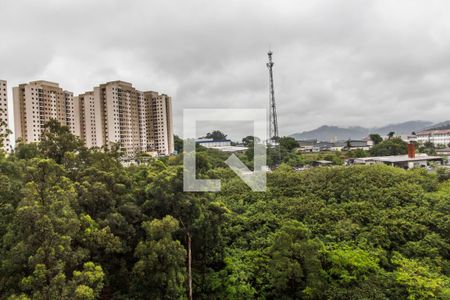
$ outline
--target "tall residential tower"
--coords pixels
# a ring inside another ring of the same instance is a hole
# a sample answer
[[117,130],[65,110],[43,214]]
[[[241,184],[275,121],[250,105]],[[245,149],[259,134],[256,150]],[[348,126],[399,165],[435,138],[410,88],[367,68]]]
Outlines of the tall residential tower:
[[16,139],[20,138],[27,143],[40,141],[39,140],[45,125],[50,119],[56,119],[63,125],[68,126],[72,133],[76,135],[80,135],[79,117],[79,109],[78,104],[74,103],[73,94],[60,88],[56,82],[42,81],[34,81],[27,84],[21,84],[13,89],[14,114],[15,132]]
[[13,89],[16,138],[20,138],[26,143],[39,141],[45,125],[50,119],[55,119],[63,125],[67,125],[72,133],[80,137],[87,147],[100,147],[114,143],[120,144],[126,155],[131,156],[141,152],[151,152],[160,155],[167,155],[173,153],[172,99],[166,95],[155,92],[146,92],[140,91],[133,87],[131,83],[117,80],[102,84],[89,91],[74,97],[72,93],[64,90],[56,83],[45,81],[34,81],[27,84],[22,84]]
[[0,80],[0,125],[1,123],[0,130],[0,134],[2,137],[3,141],[3,145],[0,145],[6,152],[10,152],[11,150],[10,136],[8,131],[9,129],[8,105],[7,88],[7,82],[4,80]]
[[122,146],[122,150],[128,155],[133,155],[140,152],[155,152],[159,155],[167,155],[173,153],[174,149],[173,144],[172,105],[171,98],[166,95],[160,95],[156,92],[142,92],[133,87],[131,83],[120,81],[113,81],[98,85],[92,92],[87,92],[74,98],[79,103],[81,136],[87,147],[99,147],[113,143],[118,143]]

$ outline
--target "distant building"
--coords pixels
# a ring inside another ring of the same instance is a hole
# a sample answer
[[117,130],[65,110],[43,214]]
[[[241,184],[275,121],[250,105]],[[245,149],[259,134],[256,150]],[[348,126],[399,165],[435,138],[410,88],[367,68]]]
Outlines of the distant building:
[[430,162],[435,162],[441,165],[443,161],[442,157],[436,156],[429,156],[425,154],[421,154],[413,158],[408,157],[408,155],[385,156],[383,157],[372,157],[358,158],[354,159],[354,164],[363,164],[367,165],[383,163],[382,164],[409,169],[417,167],[424,167],[428,166]]
[[197,139],[196,142],[197,144],[207,148],[226,147],[232,146],[231,145],[231,140],[220,140],[216,141],[211,138],[199,138],[201,139]]
[[81,137],[85,142],[87,146],[101,146],[113,143],[119,143],[127,155],[132,155],[140,152],[151,153],[155,152],[159,155],[168,155],[174,152],[172,106],[172,100],[169,96],[152,91],[142,92],[133,87],[131,83],[118,80],[105,83],[94,88],[93,92],[87,92],[77,97],[81,113]]
[[417,142],[417,136],[414,134],[410,134],[412,135],[401,135],[400,138],[404,141],[408,143],[415,142]]
[[314,139],[312,140],[297,140],[299,145],[298,152],[308,153],[315,152],[327,151],[358,150],[356,149],[369,150],[373,146],[373,142],[369,139],[365,140],[351,140],[332,142],[320,142]]
[[423,144],[427,142],[429,142],[433,144],[438,147],[446,147],[449,145],[450,141],[450,129],[444,129],[442,130],[427,130],[419,132],[416,134],[416,138],[417,142]]
[[39,141],[45,125],[50,119],[54,119],[69,127],[70,131],[81,138],[87,147],[100,147],[114,143],[119,143],[127,156],[133,156],[138,153],[143,152],[150,154],[167,155],[174,152],[172,108],[172,100],[169,96],[155,92],[143,92],[134,88],[131,83],[118,80],[102,84],[89,91],[74,97],[72,92],[64,91],[57,83],[42,80],[19,85],[13,89],[14,101],[15,128],[16,138],[22,138],[26,143]]
[[74,104],[73,94],[60,88],[58,83],[40,80],[31,82],[27,84],[21,84],[13,89],[14,115],[14,123],[16,139],[20,138],[27,143],[39,141],[45,125],[50,119],[54,119],[58,121],[63,125],[68,126],[71,132],[76,135],[80,135],[78,106]]
[[378,164],[384,164],[388,165],[402,168],[406,169],[410,169],[420,167],[424,167],[428,166],[431,162],[439,164],[443,164],[443,158],[438,156],[429,156],[426,154],[422,154],[416,155],[414,145],[409,143],[408,148],[408,154],[404,155],[385,156],[375,157],[355,158],[353,161],[354,164],[363,164],[367,165]]
[[438,149],[435,149],[436,154],[442,156],[450,156],[450,148],[442,148]]
[[103,136],[102,129],[99,123],[102,121],[101,118],[99,101],[96,105],[96,102],[94,98],[94,94],[92,91],[81,94],[74,98],[75,102],[78,104],[80,113],[80,137],[88,148],[95,147],[99,147],[103,146]]
[[7,82],[4,80],[0,80],[0,124],[3,124],[0,128],[0,134],[5,135],[3,142],[3,145],[0,145],[0,147],[2,147],[4,151],[9,152],[11,151],[10,135],[6,135],[7,131],[9,128],[9,114],[8,109],[7,86]]
[[325,166],[329,166],[333,164],[333,162],[326,160],[315,160],[317,161],[313,161],[312,164],[313,167]]
[[145,114],[148,122],[152,124],[146,129],[147,135],[147,143],[142,143],[144,151],[149,151],[154,150],[158,152],[158,154],[168,155],[174,152],[173,116],[172,115],[172,98],[164,94],[159,94],[156,92],[144,92],[145,103],[149,106]]
[[333,151],[335,146],[335,144],[331,142],[328,142],[318,141],[315,139],[311,140],[296,140],[299,145],[298,151],[306,153],[309,152],[332,151]]
[[[343,150],[351,151],[349,150],[358,150],[358,149],[367,151],[370,150],[373,145],[373,141],[369,139],[364,139],[366,140],[353,140],[343,141],[345,144]],[[342,140],[341,143],[342,145]]]

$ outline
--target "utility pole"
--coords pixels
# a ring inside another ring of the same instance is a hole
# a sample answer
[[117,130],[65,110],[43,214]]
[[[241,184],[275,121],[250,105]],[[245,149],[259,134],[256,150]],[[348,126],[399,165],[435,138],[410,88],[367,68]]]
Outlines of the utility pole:
[[273,72],[273,67],[274,63],[272,61],[272,51],[269,50],[268,54],[269,62],[266,64],[269,70],[270,88],[270,103],[269,124],[269,139],[273,141],[274,142],[276,142],[279,136],[278,129],[277,114],[276,109],[276,105],[274,93]]

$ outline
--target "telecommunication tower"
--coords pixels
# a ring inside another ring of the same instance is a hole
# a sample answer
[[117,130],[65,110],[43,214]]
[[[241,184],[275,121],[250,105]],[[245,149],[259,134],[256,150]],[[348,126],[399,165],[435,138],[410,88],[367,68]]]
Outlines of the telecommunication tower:
[[270,88],[270,105],[269,110],[270,108],[269,117],[269,139],[272,140],[277,141],[278,137],[279,137],[278,128],[277,116],[276,107],[273,78],[273,66],[274,64],[272,60],[272,51],[269,51],[268,54],[269,62],[266,64],[269,70]]

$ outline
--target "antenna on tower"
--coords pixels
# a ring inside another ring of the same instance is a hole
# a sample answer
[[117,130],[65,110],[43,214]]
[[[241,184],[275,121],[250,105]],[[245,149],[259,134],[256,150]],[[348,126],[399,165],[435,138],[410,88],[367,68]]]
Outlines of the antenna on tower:
[[276,142],[279,136],[278,131],[278,125],[277,118],[276,105],[274,93],[273,72],[273,67],[274,63],[272,61],[272,54],[273,54],[271,50],[266,54],[268,54],[269,62],[266,64],[269,70],[270,88],[270,99],[269,126],[269,139],[275,142]]

